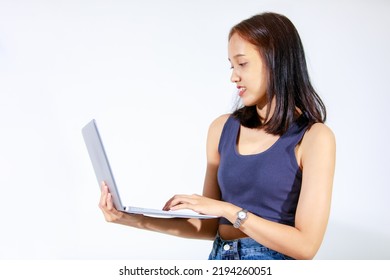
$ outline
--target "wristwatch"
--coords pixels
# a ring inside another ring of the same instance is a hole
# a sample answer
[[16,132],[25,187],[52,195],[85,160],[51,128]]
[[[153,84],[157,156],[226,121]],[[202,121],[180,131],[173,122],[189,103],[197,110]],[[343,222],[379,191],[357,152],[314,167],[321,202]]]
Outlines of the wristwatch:
[[241,209],[241,210],[237,212],[237,218],[233,225],[235,229],[236,228],[239,228],[243,222],[247,219],[248,215],[247,216],[248,210],[244,209]]

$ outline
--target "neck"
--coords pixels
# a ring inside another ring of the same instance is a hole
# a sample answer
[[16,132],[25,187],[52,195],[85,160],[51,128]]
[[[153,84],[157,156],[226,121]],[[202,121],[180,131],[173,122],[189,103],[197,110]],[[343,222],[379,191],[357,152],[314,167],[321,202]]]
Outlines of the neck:
[[[275,98],[273,98],[270,104],[264,103],[266,104],[258,104],[256,107],[257,112],[260,118],[262,123],[269,121],[273,114],[275,110],[276,104]],[[269,110],[270,108],[268,118],[267,115],[267,111],[269,107]]]

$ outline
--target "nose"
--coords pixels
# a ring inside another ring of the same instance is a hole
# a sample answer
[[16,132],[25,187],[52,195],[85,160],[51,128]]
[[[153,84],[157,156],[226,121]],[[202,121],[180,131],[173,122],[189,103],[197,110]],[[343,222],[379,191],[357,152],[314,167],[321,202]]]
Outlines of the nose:
[[240,81],[240,77],[239,76],[234,69],[233,69],[230,80],[231,80],[232,83],[236,83]]

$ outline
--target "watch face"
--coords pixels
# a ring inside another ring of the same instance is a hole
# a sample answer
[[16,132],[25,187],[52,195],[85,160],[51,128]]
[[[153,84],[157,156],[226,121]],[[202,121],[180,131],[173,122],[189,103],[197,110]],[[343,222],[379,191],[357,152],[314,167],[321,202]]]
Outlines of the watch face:
[[238,213],[238,218],[240,219],[244,219],[246,217],[246,213],[241,211],[241,212]]

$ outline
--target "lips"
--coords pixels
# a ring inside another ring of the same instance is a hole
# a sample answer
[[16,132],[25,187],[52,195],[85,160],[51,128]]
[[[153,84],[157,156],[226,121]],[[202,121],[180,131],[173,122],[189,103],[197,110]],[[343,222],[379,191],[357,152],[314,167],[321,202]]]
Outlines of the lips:
[[246,90],[246,88],[241,86],[237,86],[237,93],[241,98],[242,96]]

